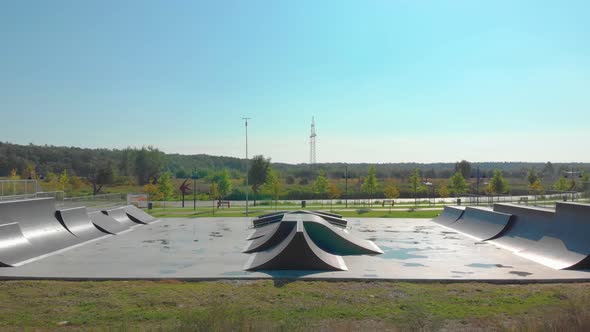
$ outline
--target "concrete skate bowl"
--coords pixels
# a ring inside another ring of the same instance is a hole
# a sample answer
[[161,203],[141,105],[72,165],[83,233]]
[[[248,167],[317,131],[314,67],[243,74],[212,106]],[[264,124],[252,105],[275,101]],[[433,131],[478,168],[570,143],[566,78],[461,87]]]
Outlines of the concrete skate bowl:
[[316,213],[310,212],[297,211],[293,213],[284,213],[281,222],[264,225],[254,232],[265,230],[262,236],[253,238],[246,246],[243,253],[255,253],[243,268],[250,271],[265,270],[312,270],[341,271],[348,270],[341,255],[370,255],[383,254],[382,250],[371,241],[360,239],[351,235],[344,229],[339,228],[330,223]]
[[[88,214],[84,207],[70,209],[56,210],[54,198],[40,198],[27,200],[0,202],[0,266],[8,267],[13,266],[19,266],[81,244],[107,236],[117,232],[111,232],[95,224],[92,214]],[[114,219],[103,214],[99,219],[110,224],[119,223]],[[120,226],[117,231],[122,231],[124,227]]]
[[459,212],[453,207],[447,207],[441,215],[433,220],[436,223],[509,250],[520,256],[554,269],[562,269],[583,270],[590,269],[590,242],[587,237],[590,232],[590,205],[585,204],[558,202],[555,211],[541,208],[508,204],[495,204],[493,210],[471,208],[467,207],[464,212],[456,221],[451,222]]

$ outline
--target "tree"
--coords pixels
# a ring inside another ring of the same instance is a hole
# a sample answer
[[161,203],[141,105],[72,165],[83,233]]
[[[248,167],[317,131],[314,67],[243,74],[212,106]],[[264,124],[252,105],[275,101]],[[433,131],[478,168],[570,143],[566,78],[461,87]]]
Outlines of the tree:
[[443,184],[439,187],[438,192],[439,196],[445,198],[450,196],[450,191],[448,187],[448,186]]
[[418,169],[415,169],[409,179],[410,187],[413,193],[415,200],[415,205],[417,205],[417,194],[421,191],[423,190],[420,174]]
[[37,176],[34,164],[28,163],[25,169],[24,176],[25,179],[29,179],[33,180],[37,179]]
[[212,201],[213,207],[213,214],[215,214],[215,200],[217,200],[218,199],[220,195],[219,191],[219,187],[217,183],[216,182],[212,182],[210,185],[209,190],[209,194]]
[[536,181],[529,185],[529,189],[532,194],[543,194],[544,190],[544,189],[540,181],[540,180],[537,179]]
[[463,194],[467,191],[467,183],[465,179],[460,171],[457,171],[450,179],[450,192],[456,196],[459,196]]
[[162,200],[162,194],[159,190],[158,186],[154,184],[149,183],[149,184],[144,185],[142,189],[143,192],[148,194],[149,196],[149,200],[152,201],[158,201]]
[[221,199],[222,199],[230,193],[232,189],[232,184],[230,179],[229,172],[225,169],[222,171],[217,173],[212,176],[212,182],[216,183],[218,187],[219,197]]
[[[400,196],[400,192],[397,186],[393,182],[389,182],[385,187],[383,192],[384,192],[385,197],[392,200],[399,197]],[[389,208],[389,212],[391,213],[391,206],[394,204],[391,204]]]
[[367,176],[361,188],[362,191],[368,194],[369,198],[369,206],[371,206],[373,196],[376,192],[378,188],[375,167],[371,166],[369,169]]
[[325,172],[320,170],[319,174],[314,182],[312,186],[313,191],[322,199],[325,198],[325,194],[327,193],[329,185],[329,183],[326,177],[325,176]]
[[12,180],[19,180],[20,178],[20,177],[17,172],[16,168],[13,168],[10,172],[9,178]]
[[58,178],[58,182],[59,188],[60,190],[65,192],[70,181],[70,177],[68,176],[67,171],[68,170],[64,169]]
[[471,169],[472,169],[471,165],[468,161],[464,160],[461,161],[455,164],[455,172],[460,172],[462,175],[464,179],[470,178],[471,176]]
[[336,184],[330,183],[328,189],[328,195],[330,199],[331,210],[333,210],[333,200],[338,198],[341,196],[342,192],[338,186]]
[[78,176],[74,176],[70,177],[70,185],[71,189],[73,192],[77,192],[81,189],[84,184],[83,180]]
[[100,164],[92,170],[91,174],[87,177],[88,181],[92,184],[93,188],[93,195],[97,195],[101,190],[104,185],[112,184],[115,179],[115,172],[111,161],[104,163]]
[[551,179],[553,178],[555,173],[555,169],[552,163],[551,162],[547,162],[544,167],[542,171],[543,176],[547,178]]
[[564,176],[560,176],[558,180],[553,184],[553,188],[558,191],[569,191],[571,188],[571,184]]
[[142,149],[136,152],[135,165],[135,173],[137,177],[138,183],[141,185],[148,183],[157,183],[160,173],[165,163],[165,155],[156,148],[150,146]]
[[173,191],[173,187],[171,179],[171,175],[170,172],[165,172],[159,177],[158,186],[158,190],[161,194],[161,199],[164,203],[164,210],[166,206],[166,201],[170,199],[172,197]]
[[265,159],[263,155],[257,155],[253,157],[250,167],[247,174],[248,180],[254,194],[253,201],[254,199],[254,207],[256,204],[256,195],[258,195],[261,188],[266,182],[270,166],[270,159]]
[[529,183],[529,185],[531,185],[540,180],[539,179],[539,178],[535,170],[536,169],[530,169],[528,172],[527,176],[527,180]]
[[501,171],[499,170],[495,170],[491,179],[490,180],[488,187],[488,191],[493,194],[503,194],[508,192],[509,191],[509,187],[508,183],[504,178]]
[[275,171],[269,168],[268,174],[267,175],[265,184],[263,185],[263,189],[271,195],[275,203],[275,209],[276,211],[279,196],[282,190],[282,185],[279,174]]

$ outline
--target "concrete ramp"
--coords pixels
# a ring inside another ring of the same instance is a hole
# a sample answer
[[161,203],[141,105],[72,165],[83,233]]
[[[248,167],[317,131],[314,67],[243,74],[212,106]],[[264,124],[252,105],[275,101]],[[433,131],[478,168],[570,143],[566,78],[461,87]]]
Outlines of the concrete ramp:
[[370,255],[383,254],[383,251],[371,241],[361,239],[351,235],[347,230],[336,227],[317,215],[310,214],[301,216],[305,229],[310,237],[318,247],[327,252],[339,255]]
[[297,211],[291,212],[291,214],[308,214],[315,215],[321,217],[328,222],[336,226],[344,228],[348,226],[347,225],[348,221],[345,219],[340,218],[342,217],[336,217],[335,214],[327,213],[316,211],[299,210]]
[[271,223],[254,229],[251,234],[247,237],[247,240],[251,240],[259,238],[270,232],[273,232],[276,227],[278,227],[279,223]]
[[343,217],[344,216],[334,213],[328,212],[316,210],[312,210],[311,212],[327,215],[333,217],[342,219]]
[[585,204],[558,202],[556,208],[554,219],[548,226],[545,231],[544,236],[533,246],[518,253],[519,255],[556,269],[590,269],[590,263],[588,258],[590,254],[590,205]]
[[280,222],[284,216],[285,212],[276,212],[278,213],[268,214],[257,218],[252,221],[253,225],[255,228],[260,227],[273,223]]
[[531,248],[536,247],[538,242],[545,236],[548,228],[553,224],[555,212],[547,209],[509,204],[494,204],[494,211],[512,215],[512,222],[510,226],[501,237],[494,239],[492,242],[514,251],[532,250]]
[[148,224],[153,222],[157,220],[157,219],[149,214],[138,208],[132,205],[129,205],[124,207],[124,209],[127,215],[133,222],[141,224]]
[[114,219],[119,223],[129,228],[137,226],[143,223],[139,223],[135,222],[134,221],[130,219],[126,212],[126,211],[125,207],[118,207],[118,208],[107,210],[103,210],[102,213]]
[[[20,257],[37,257],[75,245],[83,241],[71,233],[60,223],[56,217],[55,202],[54,198],[41,198],[28,200],[5,202],[0,202],[0,224],[8,224],[17,223],[23,236],[32,246],[28,246],[21,240],[19,245],[22,250],[27,250],[27,252],[22,252]],[[18,236],[13,226],[6,228],[11,231],[14,236]]]
[[57,217],[68,230],[77,237],[84,241],[95,239],[109,234],[100,230],[92,223],[85,207],[78,207],[75,208],[59,210],[55,213]]
[[445,206],[443,211],[440,215],[433,219],[433,222],[448,227],[452,224],[459,220],[465,211],[465,207],[453,206]]
[[95,211],[97,212],[92,212],[88,214],[93,224],[100,230],[104,232],[112,234],[116,234],[120,233],[129,229],[129,226],[120,223],[111,217],[105,214],[100,211]]
[[460,219],[448,226],[448,227],[469,235],[483,241],[493,239],[501,235],[504,230],[508,227],[511,221],[511,215],[490,210],[478,208],[467,207]]
[[269,249],[277,245],[285,239],[289,235],[296,224],[296,221],[286,221],[284,220],[279,223],[274,224],[270,225],[272,231],[267,232],[265,235],[255,239],[247,244],[243,252],[246,253],[250,253],[257,252]]
[[281,243],[271,249],[254,254],[246,264],[245,269],[250,271],[267,270],[303,270],[326,271],[341,271],[348,270],[342,257],[330,254],[317,247],[309,237],[305,230],[302,222],[298,221],[289,234]]
[[35,257],[34,254],[35,250],[30,242],[26,239],[17,223],[6,224],[0,225],[0,266],[15,266],[19,263]]

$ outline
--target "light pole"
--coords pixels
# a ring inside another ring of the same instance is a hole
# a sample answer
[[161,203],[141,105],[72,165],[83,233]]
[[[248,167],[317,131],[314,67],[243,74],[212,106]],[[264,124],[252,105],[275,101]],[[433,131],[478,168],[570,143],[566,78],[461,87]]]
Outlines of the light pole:
[[580,179],[582,176],[580,171],[574,171],[573,167],[572,166],[570,171],[564,171],[565,177],[566,178],[570,177],[571,175],[572,185],[573,183],[571,192],[572,194],[572,201],[576,200],[575,199],[575,195],[576,183],[575,179],[577,175]]
[[347,203],[348,195],[348,168],[346,164],[345,166],[345,205],[346,209],[348,207]]
[[245,121],[246,149],[246,215],[248,218],[249,212],[249,196],[248,198],[249,190],[249,172],[248,151],[248,120],[252,119],[251,118],[245,117],[241,118]]

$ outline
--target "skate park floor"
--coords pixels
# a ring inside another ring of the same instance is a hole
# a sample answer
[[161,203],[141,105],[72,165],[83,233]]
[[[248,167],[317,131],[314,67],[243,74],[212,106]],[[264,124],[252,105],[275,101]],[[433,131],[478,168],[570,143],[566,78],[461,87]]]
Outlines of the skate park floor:
[[489,243],[481,242],[452,230],[438,225],[427,219],[403,219],[349,218],[349,232],[361,238],[374,241],[385,253],[380,256],[343,256],[349,271],[328,272],[314,271],[269,271],[247,272],[242,269],[252,254],[241,253],[247,243],[246,237],[252,232],[250,218],[206,218],[190,219],[170,218],[137,228],[119,235],[102,238],[51,255],[19,267],[0,267],[0,279],[66,279],[77,280],[160,279],[196,280],[291,278],[322,280],[480,281],[499,282],[547,282],[590,281],[590,271],[555,270],[518,256],[509,251]]

